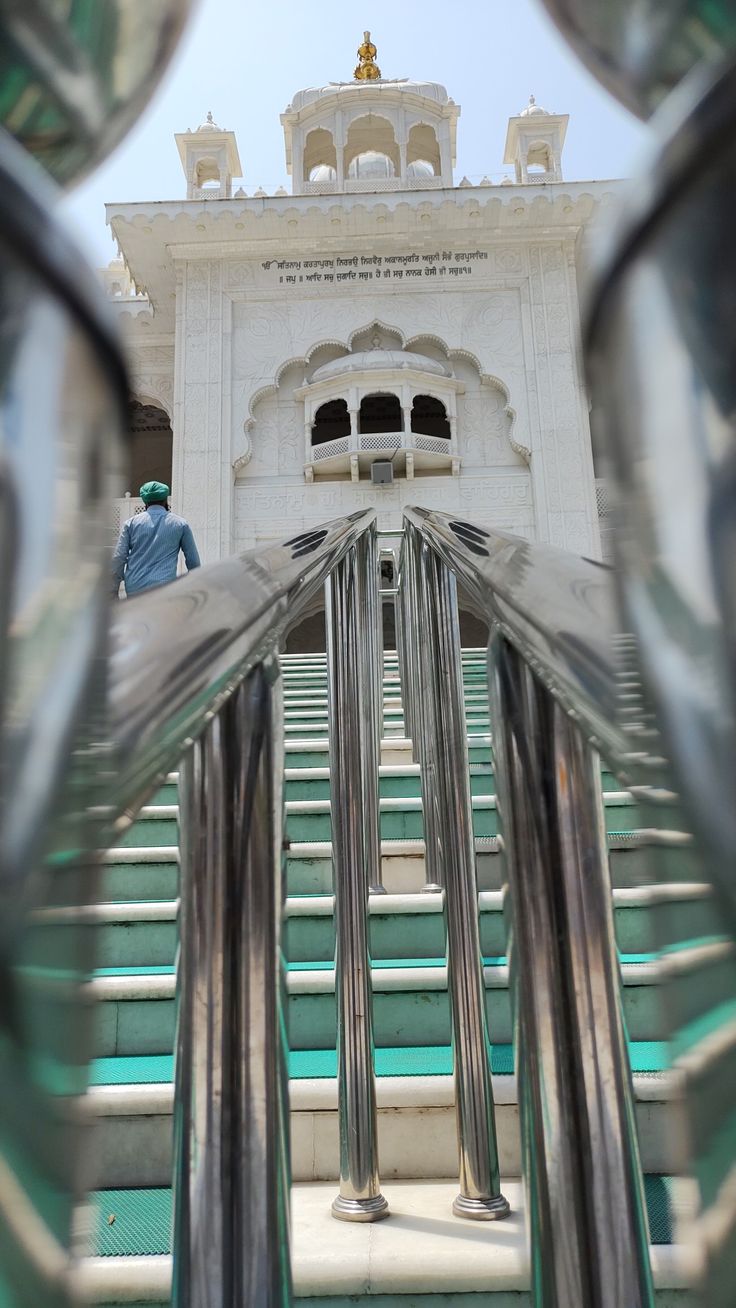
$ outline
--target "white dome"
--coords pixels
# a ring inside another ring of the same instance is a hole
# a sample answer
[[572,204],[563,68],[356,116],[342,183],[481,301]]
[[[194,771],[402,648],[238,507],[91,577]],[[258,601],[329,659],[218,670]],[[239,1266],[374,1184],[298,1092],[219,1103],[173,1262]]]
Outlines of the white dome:
[[422,159],[417,159],[408,164],[407,169],[407,176],[414,178],[430,178],[435,176],[435,171],[433,165],[428,160]]
[[391,178],[395,177],[395,167],[389,156],[381,152],[373,150],[368,150],[361,153],[351,160],[348,170],[348,179],[373,179],[378,180]]
[[315,382],[337,377],[351,372],[413,369],[437,376],[448,377],[452,375],[449,368],[440,362],[421,355],[405,351],[373,349],[348,355],[329,362],[316,369],[311,380]]
[[408,79],[396,80],[379,79],[375,80],[340,82],[317,88],[306,88],[296,93],[286,112],[298,112],[307,106],[319,100],[335,96],[363,96],[377,98],[382,94],[404,93],[417,96],[433,101],[438,105],[449,104],[450,100],[446,88],[438,83],[413,81]]
[[337,173],[335,167],[329,164],[319,164],[311,169],[309,177],[310,182],[334,182],[337,178]]
[[537,104],[534,96],[530,95],[528,106],[521,110],[519,116],[523,117],[532,116],[550,116],[550,112]]

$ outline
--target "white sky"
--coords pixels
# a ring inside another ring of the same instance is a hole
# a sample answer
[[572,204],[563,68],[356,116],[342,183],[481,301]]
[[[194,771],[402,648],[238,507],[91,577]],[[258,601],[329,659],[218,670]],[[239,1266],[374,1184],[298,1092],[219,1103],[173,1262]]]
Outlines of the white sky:
[[162,86],[137,127],[104,166],[63,203],[93,263],[102,267],[115,253],[104,219],[104,202],[177,199],[185,196],[185,181],[172,135],[198,126],[210,109],[219,126],[236,131],[247,193],[261,186],[270,194],[281,184],[289,190],[279,116],[297,89],[351,78],[364,28],[370,27],[383,76],[440,81],[463,109],[459,123],[456,178],[500,174],[508,116],[521,110],[532,91],[542,107],[571,114],[562,168],[568,180],[630,176],[647,131],[598,86],[569,51],[537,0],[361,0],[201,0]]

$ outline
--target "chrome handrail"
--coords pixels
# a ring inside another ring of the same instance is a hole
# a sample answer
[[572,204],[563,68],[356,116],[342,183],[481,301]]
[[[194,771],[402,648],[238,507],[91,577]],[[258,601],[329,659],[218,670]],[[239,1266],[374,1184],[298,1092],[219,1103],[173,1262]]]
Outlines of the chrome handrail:
[[[406,509],[407,561],[421,548],[424,603],[418,612],[422,642],[433,636],[431,654],[439,661],[444,693],[426,664],[409,678],[412,722],[431,719],[440,756],[440,797],[447,775],[456,783],[467,767],[464,731],[448,754],[452,731],[444,729],[448,688],[461,677],[459,640],[440,639],[438,633],[452,623],[449,582],[458,577],[488,622],[493,760],[506,882],[512,1000],[535,1308],[591,1308],[652,1308],[653,1296],[643,1184],[634,1117],[634,1099],[624,1031],[597,748],[614,764],[627,758],[626,740],[616,721],[616,623],[610,571],[598,564],[431,511]],[[452,931],[452,898],[464,881],[453,868],[453,843],[464,831],[463,796],[440,804],[440,866],[444,860],[448,931],[448,989],[472,995],[477,951],[477,901],[464,894],[465,934],[458,942]],[[459,1103],[484,1104],[484,1023],[468,1021],[469,1005],[453,1003],[453,1039]],[[458,1121],[461,1154],[484,1159],[482,1113],[468,1111]]]
[[375,518],[373,511],[362,511],[313,528],[284,542],[198,569],[167,588],[160,588],[117,606],[113,619],[110,682],[111,735],[115,760],[115,800],[108,820],[119,830],[125,828],[154,786],[178,761],[186,745],[254,667],[269,657],[335,568]]
[[110,805],[103,821],[115,835],[126,829],[151,791],[181,759],[181,893],[174,1112],[174,1303],[177,1308],[202,1308],[214,1301],[280,1308],[291,1302],[288,1231],[289,1132],[282,966],[279,941],[283,894],[283,727],[277,652],[289,629],[325,587],[335,896],[338,1089],[342,1182],[332,1210],[341,1220],[374,1221],[389,1211],[379,1182],[368,929],[368,891],[381,885],[378,780],[378,579],[374,512],[365,510],[306,531],[287,541],[197,570],[174,584],[117,606],[112,624]]
[[616,680],[619,663],[618,640],[620,634],[611,569],[607,565],[540,543],[534,543],[500,530],[490,531],[447,514],[416,508],[404,510],[406,520],[431,539],[433,549],[455,574],[488,622],[495,622],[567,712],[573,713],[590,746],[599,751],[621,779],[626,779],[631,745],[619,720]]

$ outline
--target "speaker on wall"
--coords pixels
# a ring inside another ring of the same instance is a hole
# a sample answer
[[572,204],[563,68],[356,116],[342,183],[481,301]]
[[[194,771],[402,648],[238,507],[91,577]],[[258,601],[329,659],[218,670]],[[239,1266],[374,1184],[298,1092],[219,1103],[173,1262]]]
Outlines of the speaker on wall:
[[372,463],[371,468],[371,479],[374,484],[388,484],[393,482],[394,478],[393,462],[389,461],[377,461]]

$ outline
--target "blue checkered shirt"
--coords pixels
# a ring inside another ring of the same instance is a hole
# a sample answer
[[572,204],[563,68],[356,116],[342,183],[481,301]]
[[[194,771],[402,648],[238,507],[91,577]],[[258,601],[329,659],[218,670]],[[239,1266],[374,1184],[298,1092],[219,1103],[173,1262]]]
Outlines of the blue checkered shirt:
[[136,515],[124,524],[113,556],[113,572],[114,594],[118,592],[120,582],[124,580],[126,595],[131,595],[172,581],[176,578],[179,552],[182,552],[189,572],[201,564],[191,529],[185,520],[159,505],[153,505],[145,511]]

